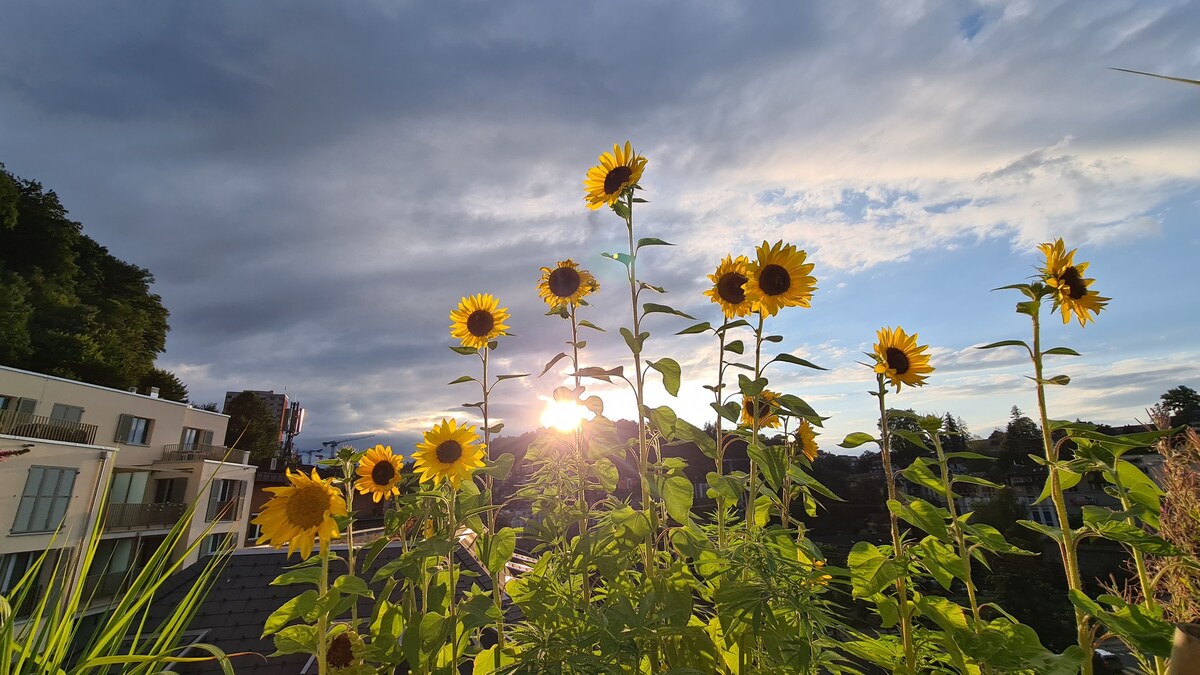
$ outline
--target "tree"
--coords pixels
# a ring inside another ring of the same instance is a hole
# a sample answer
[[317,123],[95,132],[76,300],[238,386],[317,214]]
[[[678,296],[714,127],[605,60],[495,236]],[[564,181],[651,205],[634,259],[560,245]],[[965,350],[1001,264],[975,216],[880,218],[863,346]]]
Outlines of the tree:
[[152,387],[157,387],[161,398],[182,403],[188,403],[188,388],[176,375],[168,371],[155,367],[142,377],[139,384],[139,390],[147,391]]
[[1011,417],[1006,429],[1006,433],[998,463],[1005,468],[1010,464],[1027,465],[1031,463],[1029,455],[1041,455],[1043,451],[1043,441],[1040,428],[1033,420],[1023,414],[1017,406],[1013,406],[1011,410]]
[[223,411],[230,416],[225,442],[227,447],[250,451],[252,459],[258,460],[271,458],[277,455],[280,449],[280,420],[274,416],[264,401],[253,393],[246,391],[233,398]]
[[70,219],[55,193],[32,181],[17,178],[0,167],[0,364],[121,389],[135,387],[153,369],[156,356],[165,349],[168,312],[150,288],[154,278],[149,271],[115,258],[100,244],[83,234],[81,224]]
[[968,434],[965,427],[960,418],[956,418],[950,412],[946,412],[943,417],[943,433],[939,435],[944,452],[963,452],[968,450]]
[[1174,423],[1187,423],[1200,416],[1200,393],[1185,385],[1180,385],[1170,389],[1160,396],[1162,407],[1172,414]]

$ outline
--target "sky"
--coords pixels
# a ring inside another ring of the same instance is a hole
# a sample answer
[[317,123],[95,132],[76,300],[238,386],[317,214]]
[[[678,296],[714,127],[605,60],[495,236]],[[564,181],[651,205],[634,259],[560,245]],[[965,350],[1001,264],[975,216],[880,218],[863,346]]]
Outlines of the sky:
[[[86,233],[125,260],[152,270],[172,330],[158,364],[180,375],[195,402],[222,401],[226,390],[284,390],[308,410],[298,449],[370,433],[355,445],[390,444],[402,454],[441,417],[479,421],[462,403],[480,400],[478,385],[445,383],[480,371],[479,359],[452,353],[448,314],[465,294],[492,293],[511,311],[511,331],[491,357],[492,374],[532,373],[496,386],[491,407],[507,434],[533,430],[550,391],[570,380],[565,360],[536,377],[570,337],[568,323],[546,313],[536,291],[540,268],[570,257],[598,276],[602,290],[580,315],[607,330],[588,334],[582,365],[633,368],[617,329],[631,321],[624,267],[600,254],[625,249],[626,228],[612,212],[587,209],[581,181],[600,153],[628,140],[648,159],[634,233],[676,244],[646,249],[638,259],[638,277],[669,292],[656,299],[704,321],[719,322],[720,312],[702,293],[723,255],[752,255],[756,244],[784,240],[806,251],[818,283],[810,308],[790,308],[767,320],[767,332],[784,336],[767,353],[790,352],[828,369],[771,366],[771,388],[799,395],[827,419],[818,443],[828,452],[849,432],[875,428],[874,374],[862,362],[880,327],[900,325],[928,344],[935,370],[925,387],[888,395],[889,406],[960,416],[977,435],[1005,425],[1012,406],[1035,411],[1029,360],[1017,351],[975,349],[1001,339],[1030,339],[1030,321],[1013,310],[1019,294],[991,289],[1027,280],[1041,261],[1036,245],[1062,236],[1111,304],[1086,329],[1047,315],[1043,339],[1083,354],[1053,359],[1047,373],[1070,375],[1071,384],[1050,391],[1051,417],[1131,424],[1171,386],[1200,387],[1199,300],[1194,272],[1200,246],[1200,88],[1112,70],[1116,67],[1200,79],[1200,7],[1187,1],[707,2],[204,2],[6,3],[0,36],[0,158],[9,171],[53,189]],[[708,421],[718,345],[712,335],[673,335],[694,321],[658,313],[646,319],[648,358],[675,357],[684,373],[677,399],[651,375],[647,403],[669,406],[697,425]],[[634,409],[629,390],[594,382],[610,417],[629,417]]]

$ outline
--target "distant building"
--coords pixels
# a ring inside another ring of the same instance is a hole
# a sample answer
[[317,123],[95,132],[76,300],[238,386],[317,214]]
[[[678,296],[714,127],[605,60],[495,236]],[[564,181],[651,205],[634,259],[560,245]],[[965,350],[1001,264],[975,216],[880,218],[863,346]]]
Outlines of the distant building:
[[192,502],[196,504],[195,516],[174,555],[181,558],[192,543],[204,539],[187,557],[187,563],[218,549],[242,546],[249,512],[244,503],[251,488],[254,471],[243,452],[232,453],[213,441],[225,437],[229,416],[150,396],[0,366],[0,450],[11,452],[0,467],[0,593],[11,589],[42,551],[53,546],[56,555],[69,554],[99,521],[104,534],[95,560],[106,562],[92,568],[84,584],[96,589],[96,599],[114,598],[154,551]]
[[252,393],[265,403],[275,418],[279,420],[280,440],[282,441],[288,425],[288,413],[290,406],[290,402],[286,393],[277,394],[273,391],[245,390],[241,391],[227,391],[222,410],[227,412],[232,400],[244,393]]

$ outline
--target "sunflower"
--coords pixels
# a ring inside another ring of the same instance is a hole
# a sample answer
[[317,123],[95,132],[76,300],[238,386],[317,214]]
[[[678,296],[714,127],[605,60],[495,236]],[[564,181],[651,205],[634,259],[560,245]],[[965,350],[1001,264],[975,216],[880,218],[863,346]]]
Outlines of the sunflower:
[[398,495],[403,457],[393,453],[390,446],[377,445],[367,451],[360,461],[356,471],[359,478],[355,481],[355,486],[359,493],[372,495],[373,501],[377,503],[384,498]]
[[440,423],[424,434],[424,440],[416,445],[417,451],[413,456],[415,462],[414,471],[420,474],[420,482],[432,481],[436,486],[446,479],[456,490],[463,479],[468,477],[475,469],[483,466],[484,447],[479,438],[475,426],[465,425],[459,428],[454,420],[444,418]]
[[790,244],[784,245],[781,240],[772,246],[765,241],[756,249],[757,259],[749,265],[749,277],[745,284],[745,293],[756,309],[771,317],[777,314],[780,308],[794,306],[809,307],[812,294],[815,289],[815,278],[810,275],[814,265],[806,262],[806,253]]
[[759,429],[779,428],[781,422],[774,411],[780,406],[777,402],[779,396],[774,392],[764,389],[758,396],[753,398],[748,396],[743,397],[743,406],[741,418],[741,424],[748,426],[752,425],[755,412],[759,418]]
[[490,341],[505,333],[508,328],[503,322],[509,318],[508,308],[499,308],[497,298],[489,294],[478,294],[461,299],[456,310],[452,311],[449,316],[453,323],[450,325],[451,336],[460,340],[463,347],[478,349],[485,347]]
[[599,283],[589,271],[581,269],[572,259],[559,262],[555,268],[541,267],[542,276],[538,286],[540,297],[553,309],[563,305],[577,306],[584,297],[599,290]]
[[1059,238],[1053,243],[1043,243],[1038,247],[1046,257],[1046,267],[1039,269],[1047,285],[1053,288],[1053,306],[1055,310],[1061,310],[1064,324],[1069,323],[1073,312],[1082,327],[1095,319],[1092,315],[1100,312],[1111,298],[1102,297],[1088,288],[1095,280],[1082,276],[1090,264],[1085,262],[1074,264],[1073,257],[1077,249],[1066,252],[1063,240]]
[[883,328],[878,331],[878,341],[874,346],[874,355],[876,359],[875,372],[884,376],[899,392],[901,385],[922,386],[928,374],[934,370],[929,364],[929,356],[926,352],[928,345],[917,346],[916,342],[918,334],[907,335],[901,327],[893,329]]
[[809,421],[805,419],[801,421],[797,433],[800,449],[810,462],[815,460],[818,456],[819,450],[816,440],[816,433]]
[[328,643],[325,656],[326,665],[331,675],[358,675],[358,673],[375,672],[371,669],[363,669],[363,656],[365,649],[364,641],[356,632],[347,628],[333,636]]
[[628,140],[623,149],[618,144],[614,144],[613,151],[604,153],[599,156],[599,165],[591,168],[588,172],[584,182],[588,207],[593,210],[615,203],[625,191],[636,185],[639,181],[647,161],[644,157],[635,154]]
[[333,516],[347,516],[347,506],[342,494],[313,470],[310,477],[300,472],[293,473],[289,468],[286,475],[292,486],[264,488],[275,495],[267,502],[260,515],[251,522],[262,527],[262,533],[257,542],[261,544],[269,544],[278,549],[288,543],[288,556],[298,549],[303,560],[311,556],[315,537],[320,538],[323,544],[340,534]]
[[749,260],[744,256],[733,257],[728,254],[721,262],[714,273],[707,276],[713,283],[713,287],[703,293],[720,306],[726,318],[741,317],[748,315],[753,309],[753,303],[748,300],[744,287],[749,278]]

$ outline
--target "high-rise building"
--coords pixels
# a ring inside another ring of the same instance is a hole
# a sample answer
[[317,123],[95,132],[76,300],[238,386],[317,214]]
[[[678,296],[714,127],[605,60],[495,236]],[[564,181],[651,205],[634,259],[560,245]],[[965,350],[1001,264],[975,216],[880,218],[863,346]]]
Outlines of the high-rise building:
[[273,391],[243,390],[245,391],[228,391],[225,396],[223,410],[227,410],[231,402],[238,396],[244,393],[252,393],[265,403],[272,413],[273,417],[279,420],[281,442],[287,429],[290,402],[286,393],[277,394]]

